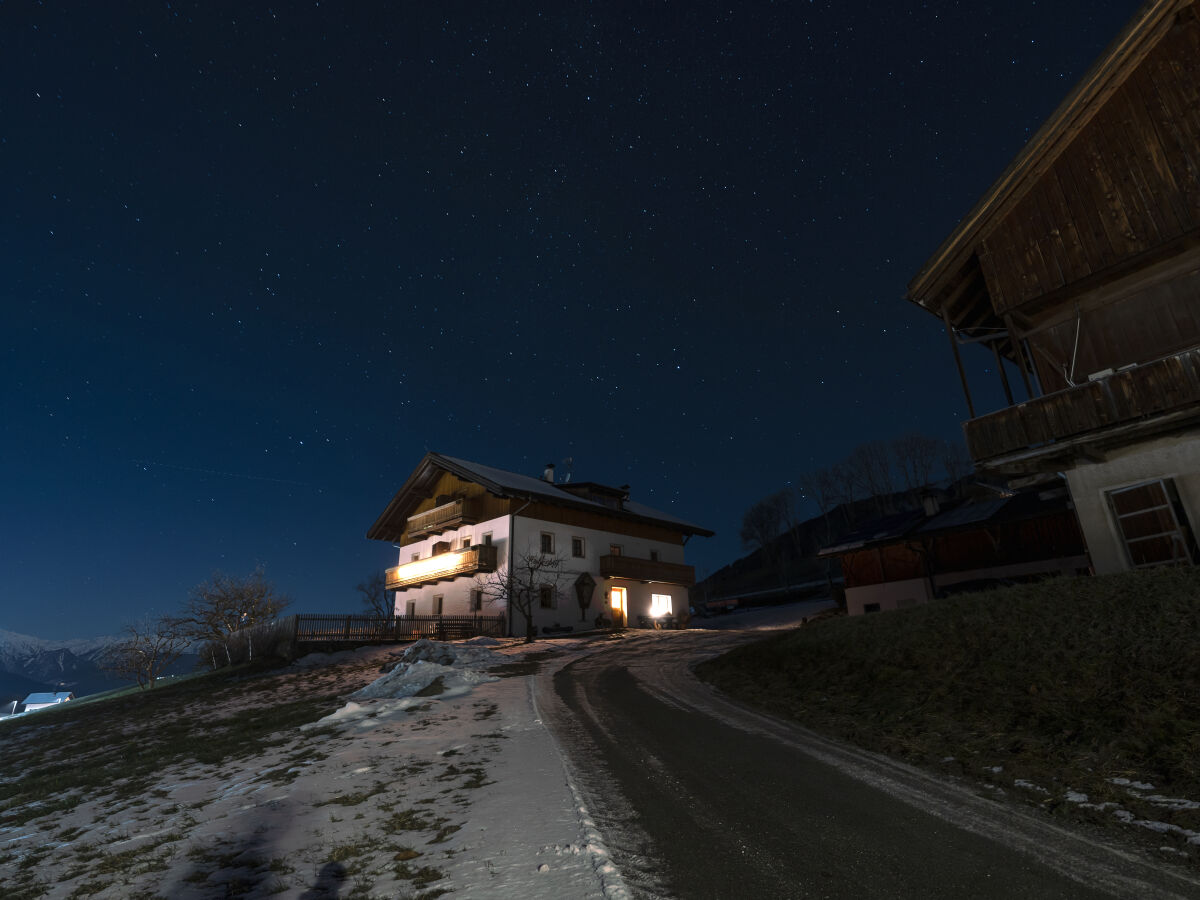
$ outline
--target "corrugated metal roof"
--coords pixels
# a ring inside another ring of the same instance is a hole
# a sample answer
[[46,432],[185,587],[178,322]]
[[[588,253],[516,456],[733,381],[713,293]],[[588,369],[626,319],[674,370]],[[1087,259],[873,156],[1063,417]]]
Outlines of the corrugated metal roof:
[[916,529],[916,533],[924,533],[960,527],[965,525],[985,522],[993,517],[1016,497],[998,497],[986,501],[963,504],[957,507],[930,517],[923,525]]

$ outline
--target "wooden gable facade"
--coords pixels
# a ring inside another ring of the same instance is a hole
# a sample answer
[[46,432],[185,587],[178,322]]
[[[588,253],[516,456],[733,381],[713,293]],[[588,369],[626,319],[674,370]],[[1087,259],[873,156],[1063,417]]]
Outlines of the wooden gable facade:
[[[1066,473],[1098,572],[1142,563],[1132,543],[1151,537],[1129,534],[1112,510],[1116,493],[1139,484],[1160,483],[1162,497],[1154,536],[1172,535],[1173,546],[1194,546],[1187,518],[1200,514],[1200,5],[1197,0],[1151,0],[1140,7],[1132,20],[908,286],[908,298],[944,321],[971,417],[963,424],[968,449],[977,467],[1007,477]],[[998,410],[976,410],[963,348],[971,343],[990,348],[989,366],[999,374],[1008,406]],[[1189,557],[1175,551],[1163,561]]]
[[[972,420],[966,427],[968,446],[976,462],[986,464],[1025,450],[1143,418],[1143,399],[1152,415],[1200,408],[1200,210],[1200,17],[1195,0],[1159,0],[1144,5],[1124,32],[911,283],[908,298],[942,318],[951,334]],[[977,416],[959,351],[961,343],[980,342],[992,347],[1011,409]],[[1020,407],[1012,385],[1019,375],[1025,390]],[[1087,387],[1112,375],[1108,385]]]

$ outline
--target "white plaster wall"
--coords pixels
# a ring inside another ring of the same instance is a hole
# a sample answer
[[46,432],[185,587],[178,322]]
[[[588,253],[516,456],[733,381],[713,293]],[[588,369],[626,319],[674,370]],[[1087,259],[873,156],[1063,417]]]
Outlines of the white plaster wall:
[[932,596],[929,580],[923,577],[917,579],[889,582],[846,589],[847,615],[863,615],[866,604],[878,603],[880,612],[925,604]]
[[[451,580],[395,592],[395,615],[405,615],[409,601],[415,601],[414,615],[421,616],[434,615],[433,598],[440,594],[443,598],[443,615],[471,615],[470,591],[476,587],[475,576],[462,576]],[[402,547],[398,552],[398,566],[412,561],[413,554],[418,554],[421,559],[431,557],[434,543],[449,541],[455,550],[461,548],[463,540],[469,538],[472,544],[482,544],[484,532],[492,532],[492,542],[497,548],[497,566],[507,565],[510,517],[506,516],[448,531]],[[485,601],[479,614],[487,616],[507,615],[507,611],[499,604],[490,604]]]
[[[598,615],[611,619],[608,590],[613,585],[626,586],[629,623],[636,625],[638,615],[649,614],[652,593],[671,594],[675,613],[687,610],[688,590],[682,585],[656,584],[649,585],[625,579],[604,580],[600,575],[600,557],[609,554],[611,544],[621,544],[622,556],[649,559],[651,550],[657,550],[659,562],[685,564],[684,546],[676,544],[517,516],[515,520],[513,546],[516,555],[539,552],[542,532],[554,535],[555,552],[565,558],[564,575],[560,582],[560,595],[557,609],[534,608],[534,621],[539,630],[544,627],[569,626],[578,631],[592,628]],[[582,615],[574,593],[574,581],[581,572],[590,572],[597,584],[589,606]],[[572,557],[571,537],[583,537],[585,555],[581,559]],[[521,625],[514,622],[514,628],[520,631]]]
[[1120,536],[1105,499],[1106,492],[1156,478],[1173,478],[1194,534],[1200,523],[1200,431],[1162,438],[1110,453],[1106,462],[1081,465],[1065,473],[1096,574],[1103,574],[1127,570],[1129,566]]
[[[611,544],[620,544],[624,556],[649,560],[651,551],[657,551],[659,562],[685,564],[683,545],[517,516],[513,520],[506,516],[470,526],[463,526],[403,547],[398,551],[397,565],[411,562],[414,553],[422,559],[431,557],[434,543],[448,540],[457,551],[466,537],[473,544],[482,543],[482,533],[490,531],[497,550],[497,566],[508,566],[510,545],[517,559],[524,553],[539,553],[542,532],[554,535],[555,552],[565,558],[564,574],[559,583],[558,606],[552,610],[534,606],[534,622],[540,633],[543,627],[571,627],[574,631],[590,630],[599,615],[611,619],[608,589],[613,585],[626,586],[629,622],[636,625],[638,615],[649,615],[652,593],[669,594],[672,598],[672,609],[676,615],[687,611],[688,589],[682,585],[648,584],[626,579],[605,580],[600,575],[600,557],[609,554]],[[414,615],[433,615],[434,596],[443,596],[443,615],[470,615],[470,593],[476,586],[475,576],[463,576],[452,580],[395,592],[395,614],[405,616],[409,601],[415,602]],[[582,614],[574,590],[574,581],[582,571],[590,573],[596,582],[590,605]],[[507,611],[501,604],[488,604],[485,600],[481,615],[507,615]],[[584,557],[571,557],[573,536],[584,539]],[[524,624],[519,615],[512,628],[516,634],[524,634]]]

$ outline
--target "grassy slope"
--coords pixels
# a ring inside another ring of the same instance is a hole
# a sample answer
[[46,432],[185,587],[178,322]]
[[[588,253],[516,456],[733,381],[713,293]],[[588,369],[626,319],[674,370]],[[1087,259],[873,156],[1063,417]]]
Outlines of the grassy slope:
[[[1087,792],[1093,800],[1113,800],[1138,815],[1200,831],[1200,813],[1151,808],[1108,780],[1117,776],[1154,783],[1157,793],[1200,800],[1200,570],[1164,569],[1092,578],[1060,579],[952,599],[901,612],[831,620],[739,649],[700,667],[700,675],[744,700],[817,730],[921,764],[953,769],[1008,785],[1025,778],[1050,791],[1031,795],[1051,809],[1061,806],[1066,787]],[[1004,778],[995,778],[995,766],[1003,766]]]

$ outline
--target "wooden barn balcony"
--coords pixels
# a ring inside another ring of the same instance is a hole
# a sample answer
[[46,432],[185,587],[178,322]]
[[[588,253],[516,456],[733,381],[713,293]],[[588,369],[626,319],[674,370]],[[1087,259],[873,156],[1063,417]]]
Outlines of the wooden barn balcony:
[[1015,455],[1027,459],[1076,452],[1086,455],[1088,441],[1101,442],[1128,435],[1132,438],[1153,433],[1158,427],[1200,417],[1200,347],[1193,348],[1090,381],[967,421],[964,428],[968,449],[974,462],[983,465],[1016,462]]
[[406,531],[409,540],[414,540],[433,534],[437,534],[466,525],[476,524],[480,519],[480,505],[477,498],[456,499],[424,512],[408,517]]
[[670,563],[619,555],[606,555],[600,557],[600,575],[606,578],[625,578],[645,582],[659,582],[690,586],[695,584],[694,566]]
[[385,582],[386,590],[404,590],[413,587],[445,581],[460,577],[496,571],[497,547],[490,544],[478,544],[469,548],[454,552],[444,553],[387,569]]

